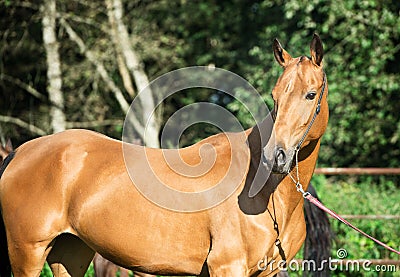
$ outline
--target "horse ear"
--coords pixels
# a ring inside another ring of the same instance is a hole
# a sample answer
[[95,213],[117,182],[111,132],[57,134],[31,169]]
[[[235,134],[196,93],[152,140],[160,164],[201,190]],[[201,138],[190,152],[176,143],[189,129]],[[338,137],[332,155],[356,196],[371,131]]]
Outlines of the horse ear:
[[8,139],[5,146],[5,150],[8,152],[12,152],[13,150],[13,148],[12,143],[10,139]]
[[276,61],[283,67],[287,66],[292,59],[292,58],[288,52],[282,48],[282,47],[279,41],[275,38],[273,44],[273,50]]
[[323,53],[323,47],[322,42],[320,38],[317,34],[314,34],[313,38],[310,45],[311,58],[314,65],[320,66],[322,65]]

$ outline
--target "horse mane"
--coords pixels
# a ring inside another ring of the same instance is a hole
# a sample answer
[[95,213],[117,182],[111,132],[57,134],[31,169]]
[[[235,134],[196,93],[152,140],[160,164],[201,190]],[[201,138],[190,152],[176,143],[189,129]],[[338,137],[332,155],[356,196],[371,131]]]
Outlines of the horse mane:
[[[0,276],[11,276],[11,265],[8,252],[8,248],[6,239],[6,232],[4,222],[2,217],[0,216],[0,258],[2,261],[2,266],[0,269]],[[3,174],[6,168],[13,158],[15,154],[15,151],[12,151],[2,162],[1,166],[0,167],[0,179]]]
[[3,174],[6,168],[11,161],[14,157],[15,155],[15,151],[12,151],[3,161],[0,167],[0,179]]

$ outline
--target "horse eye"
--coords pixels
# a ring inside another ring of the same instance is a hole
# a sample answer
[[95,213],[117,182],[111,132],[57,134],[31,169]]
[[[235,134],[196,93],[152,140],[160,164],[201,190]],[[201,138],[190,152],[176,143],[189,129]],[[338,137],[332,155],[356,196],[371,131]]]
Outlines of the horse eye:
[[316,93],[314,92],[310,92],[306,95],[306,99],[308,100],[312,100],[315,99],[316,95]]

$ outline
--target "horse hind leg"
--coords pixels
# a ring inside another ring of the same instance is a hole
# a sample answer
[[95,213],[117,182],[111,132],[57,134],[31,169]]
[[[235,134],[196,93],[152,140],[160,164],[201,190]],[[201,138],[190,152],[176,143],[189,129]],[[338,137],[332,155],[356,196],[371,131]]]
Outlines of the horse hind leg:
[[56,238],[53,246],[47,258],[47,261],[55,277],[63,276],[83,277],[87,270],[94,256],[95,252],[82,241],[82,240],[75,236],[70,234],[63,234]]

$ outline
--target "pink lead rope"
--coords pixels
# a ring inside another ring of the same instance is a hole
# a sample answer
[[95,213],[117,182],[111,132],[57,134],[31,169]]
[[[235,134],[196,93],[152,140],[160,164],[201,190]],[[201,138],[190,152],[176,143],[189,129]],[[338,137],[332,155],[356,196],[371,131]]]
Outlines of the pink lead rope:
[[316,206],[320,209],[324,211],[334,218],[340,221],[361,234],[366,237],[372,240],[383,247],[396,254],[400,255],[400,251],[393,248],[373,237],[353,225],[348,221],[322,204],[319,200],[312,196],[309,192],[305,192],[300,181],[299,175],[298,158],[298,154],[300,147],[298,147],[295,152],[296,172],[296,180],[291,174],[289,170],[288,175],[296,185],[296,189],[303,195],[303,197]]
[[302,193],[303,197],[322,210],[326,212],[334,218],[342,222],[366,237],[372,240],[378,244],[391,251],[399,255],[400,255],[400,251],[394,249],[384,243],[362,231],[340,216],[326,207],[319,201],[309,193],[305,192],[300,181],[299,167],[298,160],[298,154],[304,141],[314,122],[319,113],[320,113],[321,103],[324,94],[326,83],[326,76],[324,71],[323,76],[323,83],[315,112],[306,130],[295,149],[295,158],[296,166],[295,164],[296,174],[296,179],[292,176],[289,168],[288,175],[296,185],[296,190]]
[[375,238],[366,233],[353,225],[342,217],[331,210],[325,206],[317,199],[310,194],[309,193],[305,193],[304,195],[303,193],[303,197],[309,201],[320,209],[326,212],[334,218],[342,222],[356,231],[380,245],[389,250],[399,255],[400,255],[400,251],[396,250]]

